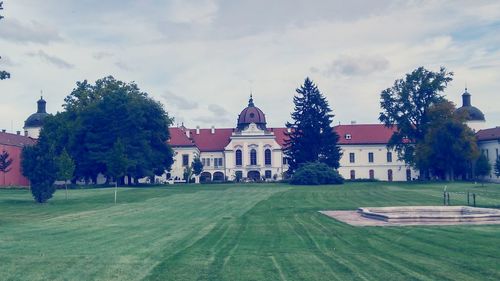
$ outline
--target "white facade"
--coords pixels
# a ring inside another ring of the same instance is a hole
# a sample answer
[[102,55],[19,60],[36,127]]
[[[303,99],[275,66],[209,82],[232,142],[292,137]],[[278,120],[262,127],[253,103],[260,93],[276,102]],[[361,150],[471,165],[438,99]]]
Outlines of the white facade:
[[339,173],[346,179],[373,179],[385,181],[408,181],[418,179],[418,172],[413,169],[398,159],[396,151],[387,149],[386,145],[380,144],[367,144],[365,145],[340,145],[343,155],[340,161]]
[[500,156],[500,140],[488,140],[486,141],[480,141],[478,144],[480,150],[487,158],[488,159],[491,166],[492,167],[490,175],[485,178],[487,180],[494,182],[500,182],[500,177],[499,177],[495,175],[494,166],[496,162],[496,161]]

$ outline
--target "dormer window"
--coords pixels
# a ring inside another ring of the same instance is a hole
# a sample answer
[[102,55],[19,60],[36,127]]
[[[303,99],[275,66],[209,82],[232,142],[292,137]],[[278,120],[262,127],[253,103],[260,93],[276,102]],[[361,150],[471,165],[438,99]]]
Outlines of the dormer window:
[[346,134],[345,137],[346,140],[351,140],[352,137],[351,134]]

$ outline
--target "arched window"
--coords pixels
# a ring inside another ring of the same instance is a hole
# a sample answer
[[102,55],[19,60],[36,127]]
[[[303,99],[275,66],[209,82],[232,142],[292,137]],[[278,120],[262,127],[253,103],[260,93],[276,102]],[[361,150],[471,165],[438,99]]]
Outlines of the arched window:
[[373,180],[375,176],[374,175],[374,170],[369,170],[369,179]]
[[250,165],[257,165],[257,153],[255,149],[251,149],[250,152]]
[[355,180],[356,176],[355,175],[355,170],[351,170],[350,173],[350,178],[351,180]]
[[411,169],[406,169],[406,173],[407,181],[411,181],[412,180]]
[[266,149],[265,152],[265,165],[271,165],[271,151],[270,149]]
[[237,151],[236,149],[236,166],[241,166],[242,164],[242,152],[239,148]]

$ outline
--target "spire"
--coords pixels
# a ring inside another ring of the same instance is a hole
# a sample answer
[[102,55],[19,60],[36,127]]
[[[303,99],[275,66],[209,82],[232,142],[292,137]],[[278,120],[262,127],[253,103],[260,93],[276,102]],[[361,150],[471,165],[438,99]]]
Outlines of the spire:
[[471,96],[469,92],[468,94],[467,87],[465,87],[465,91],[462,96],[463,105],[462,105],[463,107],[470,106],[471,106]]
[[248,106],[250,107],[254,107],[253,96],[251,92]]
[[37,113],[46,113],[46,102],[43,98],[43,93],[41,90],[41,95],[39,100],[37,102],[38,107],[37,109]]

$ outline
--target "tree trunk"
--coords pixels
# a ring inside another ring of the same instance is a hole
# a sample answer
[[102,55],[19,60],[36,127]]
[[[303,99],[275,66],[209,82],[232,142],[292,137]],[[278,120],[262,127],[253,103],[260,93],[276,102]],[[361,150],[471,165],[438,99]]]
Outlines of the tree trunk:
[[115,180],[115,184],[114,197],[114,202],[116,205],[117,199],[117,180]]
[[68,200],[68,192],[67,185],[67,181],[65,181],[65,192],[66,200]]

